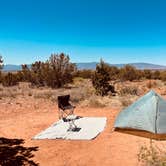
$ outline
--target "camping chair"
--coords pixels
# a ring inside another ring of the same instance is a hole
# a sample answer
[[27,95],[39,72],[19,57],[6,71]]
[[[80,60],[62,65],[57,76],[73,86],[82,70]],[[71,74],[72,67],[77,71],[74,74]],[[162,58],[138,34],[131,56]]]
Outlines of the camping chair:
[[[63,96],[58,96],[58,107],[59,115],[59,119],[61,119],[65,122],[69,122],[69,129],[67,130],[72,131],[74,131],[77,127],[74,122],[77,118],[78,117],[74,115],[74,112],[75,106],[71,105],[69,101],[70,101],[70,95],[65,95]],[[69,111],[69,112],[67,111],[68,109]]]

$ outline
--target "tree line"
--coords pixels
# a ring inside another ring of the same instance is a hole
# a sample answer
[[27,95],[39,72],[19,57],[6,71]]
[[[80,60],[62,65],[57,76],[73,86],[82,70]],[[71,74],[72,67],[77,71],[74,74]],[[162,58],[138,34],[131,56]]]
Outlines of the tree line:
[[114,66],[110,66],[106,64],[102,59],[99,64],[96,67],[96,69],[92,75],[92,83],[96,91],[96,94],[103,96],[108,94],[108,92],[115,93],[114,86],[110,84],[110,81],[118,81],[122,82],[125,81],[131,81],[147,79],[160,79],[164,81],[166,81],[166,71],[162,71],[156,70],[157,71],[147,70],[139,70],[134,67],[130,65],[125,65],[124,67],[120,68],[118,68]]
[[[98,69],[98,66],[103,66],[109,75],[110,79],[110,81],[116,81],[114,80],[125,81],[133,81],[137,80],[152,79],[158,79],[164,81],[166,81],[166,71],[164,70],[151,70],[147,69],[143,70],[136,69],[135,67],[130,65],[126,65],[123,67],[119,68],[115,66],[109,66],[108,64],[101,60],[103,62],[101,62],[97,65],[95,70],[77,70],[77,72],[75,74],[76,77],[88,78],[92,78],[95,73]],[[105,63],[102,65],[100,64]]]
[[[37,61],[29,66],[27,64],[23,64],[22,66],[22,70],[15,72],[10,72],[4,73],[0,72],[0,82],[5,86],[11,86],[15,85],[19,82],[29,82],[33,85],[38,86],[46,86],[54,88],[58,88],[62,87],[67,83],[71,83],[73,78],[73,74],[76,70],[76,66],[75,64],[70,62],[70,60],[69,56],[62,53],[60,54],[51,54],[50,58],[45,62]],[[3,67],[3,61],[1,56],[0,61],[1,62],[0,66],[1,70]]]
[[54,88],[58,88],[62,87],[66,84],[72,82],[74,77],[80,77],[92,79],[93,86],[97,86],[94,84],[95,80],[100,80],[101,84],[103,84],[103,88],[105,87],[109,88],[105,85],[104,80],[109,81],[113,81],[117,80],[122,81],[131,81],[145,79],[160,79],[164,81],[166,81],[166,71],[162,71],[156,70],[157,71],[147,70],[139,70],[134,67],[130,65],[127,65],[121,68],[119,68],[115,66],[109,66],[108,64],[101,60],[99,64],[97,65],[95,70],[78,70],[76,64],[70,62],[70,60],[69,56],[63,53],[59,53],[61,54],[51,54],[51,55],[48,60],[44,62],[38,61],[37,61],[33,63],[29,66],[25,64],[23,65],[21,70],[16,72],[2,72],[3,66],[3,60],[1,55],[0,58],[0,83],[1,83],[5,86],[11,86],[15,85],[19,82],[31,82],[32,85],[39,86],[46,86]]

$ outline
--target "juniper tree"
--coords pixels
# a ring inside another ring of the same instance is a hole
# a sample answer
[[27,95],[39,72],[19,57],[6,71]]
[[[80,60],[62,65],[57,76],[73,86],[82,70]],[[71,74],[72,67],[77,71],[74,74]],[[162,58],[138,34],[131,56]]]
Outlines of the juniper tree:
[[152,78],[155,79],[160,79],[160,76],[161,74],[159,70],[157,70],[152,73]]
[[31,82],[31,72],[27,64],[22,64],[22,70],[21,71],[23,76],[23,80],[21,81],[26,81]]
[[96,94],[99,95],[103,96],[108,94],[108,92],[110,88],[109,81],[110,81],[109,70],[109,66],[105,63],[104,62],[102,59],[99,64],[96,65],[96,69],[92,78],[92,83],[96,91]]
[[18,81],[17,80],[16,74],[13,74],[10,72],[6,74],[3,79],[3,82],[2,82],[4,86],[12,86],[16,85]]
[[147,69],[145,69],[144,72],[144,77],[147,79],[151,79],[152,78],[152,74],[151,70]]
[[161,79],[161,80],[165,82],[166,80],[166,71],[161,71],[160,75]]
[[120,74],[120,69],[119,71],[118,67],[114,66],[110,66],[109,69],[110,79],[114,81],[115,80],[119,79],[120,75],[119,72]]
[[121,80],[125,81],[129,80],[130,81],[136,80],[138,78],[137,69],[133,66],[129,65],[125,65],[122,69],[121,67],[120,74]]
[[49,67],[50,68],[49,75],[50,78],[48,79],[50,80],[49,83],[50,83],[52,88],[58,88],[62,87],[67,83],[72,82],[73,77],[73,73],[76,69],[76,68],[75,64],[71,63],[70,60],[69,56],[64,54],[65,53],[60,53],[62,54],[52,54],[48,61]]
[[31,80],[32,84],[40,86],[43,86],[45,82],[45,75],[43,75],[45,69],[44,66],[45,63],[40,61],[37,61],[31,65]]

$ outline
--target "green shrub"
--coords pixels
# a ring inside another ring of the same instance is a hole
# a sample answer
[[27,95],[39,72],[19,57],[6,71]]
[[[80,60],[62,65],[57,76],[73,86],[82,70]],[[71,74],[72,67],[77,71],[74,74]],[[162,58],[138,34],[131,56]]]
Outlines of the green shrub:
[[127,81],[127,80],[131,81],[139,79],[138,78],[138,72],[135,67],[134,67],[130,65],[128,65],[124,66],[124,67],[120,69],[120,77],[122,81]]
[[157,70],[152,73],[152,78],[155,79],[162,79],[160,78],[161,74],[160,71]]
[[151,70],[145,69],[143,74],[146,79],[151,79],[152,78],[152,74]]
[[110,78],[109,73],[109,66],[101,60],[99,64],[96,67],[95,73],[94,74],[92,78],[92,83],[96,91],[96,94],[99,95],[103,96],[108,94],[110,86],[109,85]]
[[8,73],[3,77],[2,84],[5,86],[13,86],[17,84],[18,83],[16,75],[9,72],[10,73]]
[[119,69],[115,66],[110,66],[109,69],[110,80],[115,80],[119,79],[120,73],[120,69]]
[[166,81],[166,71],[162,71],[160,74],[161,78],[162,81]]

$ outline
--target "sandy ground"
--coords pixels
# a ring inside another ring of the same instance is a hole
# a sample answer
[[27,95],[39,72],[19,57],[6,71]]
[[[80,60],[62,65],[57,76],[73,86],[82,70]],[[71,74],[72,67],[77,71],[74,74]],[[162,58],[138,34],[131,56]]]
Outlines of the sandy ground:
[[[25,142],[23,146],[28,147],[38,147],[38,151],[33,152],[34,156],[32,160],[42,166],[109,166],[120,166],[124,165],[129,166],[135,166],[140,165],[138,162],[137,155],[140,147],[145,144],[149,143],[149,139],[129,134],[125,134],[120,132],[112,132],[114,120],[118,113],[120,109],[112,108],[81,108],[77,107],[75,111],[76,115],[85,116],[107,117],[107,123],[105,129],[98,137],[93,140],[89,141],[55,140],[31,140],[32,137],[48,127],[53,123],[58,120],[57,108],[56,104],[50,103],[44,100],[33,101],[37,102],[35,106],[31,104],[31,101],[20,99],[19,102],[11,102],[6,103],[0,102],[0,129],[1,137],[12,139],[16,138],[19,139],[23,139]],[[166,141],[157,141],[162,145],[166,146]]]

